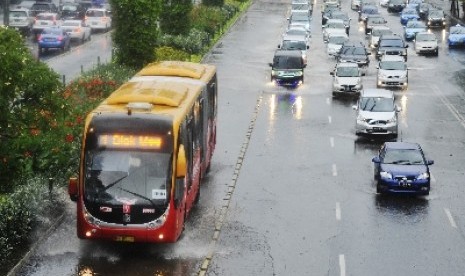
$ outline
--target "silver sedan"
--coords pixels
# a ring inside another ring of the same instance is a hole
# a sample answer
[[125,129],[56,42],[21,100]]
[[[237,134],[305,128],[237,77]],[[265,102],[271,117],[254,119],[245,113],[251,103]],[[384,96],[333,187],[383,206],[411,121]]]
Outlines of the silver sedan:
[[79,20],[64,20],[62,24],[62,28],[67,32],[68,32],[72,40],[74,40],[78,41],[82,43],[91,39],[91,28],[86,25],[83,21]]

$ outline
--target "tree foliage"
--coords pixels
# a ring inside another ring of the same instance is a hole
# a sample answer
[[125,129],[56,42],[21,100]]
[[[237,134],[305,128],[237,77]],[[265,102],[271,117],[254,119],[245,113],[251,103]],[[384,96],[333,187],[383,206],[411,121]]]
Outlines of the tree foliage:
[[[0,144],[0,192],[5,192],[13,189],[11,182],[19,176],[24,176],[26,160],[33,160],[37,161],[45,154],[50,154],[37,137],[41,134],[51,133],[58,120],[63,114],[65,106],[58,74],[54,72],[45,64],[36,60],[25,45],[23,39],[17,31],[0,26],[0,90],[2,94],[0,98]],[[26,166],[34,166],[34,162],[29,164]]]
[[161,12],[160,17],[160,26],[162,33],[167,34],[175,35],[186,34],[189,32],[191,25],[191,21],[189,15],[193,7],[192,0],[170,0],[168,1],[164,1]]
[[114,29],[113,36],[113,42],[116,48],[115,55],[115,61],[120,64],[135,68],[140,68],[156,59],[153,52],[156,45],[158,30],[158,21],[161,9],[162,0],[110,0],[112,11],[112,17]]

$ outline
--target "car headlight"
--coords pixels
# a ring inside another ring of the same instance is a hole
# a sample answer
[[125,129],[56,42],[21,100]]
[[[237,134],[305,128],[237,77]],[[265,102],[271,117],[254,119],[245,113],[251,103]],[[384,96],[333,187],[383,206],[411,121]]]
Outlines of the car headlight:
[[397,122],[397,117],[395,116],[394,115],[391,119],[387,120],[387,123],[393,123]]
[[303,71],[297,71],[297,73],[296,71],[294,75],[297,76],[302,76],[303,75]]
[[429,179],[429,177],[430,177],[428,172],[423,172],[425,173],[421,173],[420,176],[419,174],[417,178],[418,180]]
[[388,179],[392,179],[392,174],[388,172],[384,171],[381,171],[380,173],[380,177],[383,178]]

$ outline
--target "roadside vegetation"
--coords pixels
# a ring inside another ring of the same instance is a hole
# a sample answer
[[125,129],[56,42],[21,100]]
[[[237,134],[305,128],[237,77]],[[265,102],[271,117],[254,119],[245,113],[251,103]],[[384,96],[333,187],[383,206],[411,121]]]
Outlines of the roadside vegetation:
[[85,116],[113,91],[135,74],[135,72],[148,63],[161,60],[179,60],[199,62],[241,13],[250,4],[251,0],[205,0],[199,5],[192,5],[192,0],[171,0],[168,6],[164,0],[110,0],[113,12],[114,30],[112,34],[115,48],[114,62],[99,66],[87,72],[63,87],[58,74],[50,69],[46,64],[36,60],[25,45],[23,38],[17,31],[0,26],[0,69],[0,111],[2,115],[0,119],[0,259],[0,274],[6,274],[28,247],[33,229],[47,218],[59,217],[63,199],[62,195],[71,175],[77,175],[80,144]]

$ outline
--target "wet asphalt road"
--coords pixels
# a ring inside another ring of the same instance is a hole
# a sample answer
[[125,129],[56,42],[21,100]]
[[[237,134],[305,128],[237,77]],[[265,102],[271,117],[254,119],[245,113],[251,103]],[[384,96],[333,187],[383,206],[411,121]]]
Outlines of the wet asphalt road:
[[[219,80],[218,142],[209,176],[201,187],[201,201],[189,219],[183,238],[177,244],[159,245],[139,245],[96,243],[78,240],[75,235],[74,203],[70,202],[65,220],[23,266],[17,275],[198,275],[202,270],[207,275],[461,275],[465,269],[465,228],[464,177],[465,93],[455,80],[465,63],[465,50],[459,49],[449,50],[444,42],[446,35],[440,30],[434,31],[441,40],[439,57],[416,56],[409,42],[409,89],[395,92],[397,102],[401,107],[399,140],[419,142],[429,158],[436,162],[431,168],[433,177],[431,194],[426,197],[379,197],[375,192],[371,159],[383,142],[357,138],[354,134],[355,114],[351,107],[354,102],[332,99],[330,72],[336,62],[326,56],[321,33],[321,19],[319,3],[315,5],[311,45],[308,54],[308,66],[305,72],[305,84],[295,90],[273,87],[269,82],[270,70],[268,66],[284,29],[290,1],[257,0],[218,45],[205,62],[217,65]],[[93,45],[48,61],[57,64],[76,63],[82,59],[93,60],[91,52],[100,53]],[[357,14],[349,9],[349,2],[344,2],[343,7],[352,17],[350,38],[364,41],[363,28],[357,22]],[[374,55],[364,82],[364,87],[375,87],[376,73]],[[402,30],[397,15],[389,15],[381,8],[391,28],[399,34]],[[73,69],[57,69],[62,75]]]

